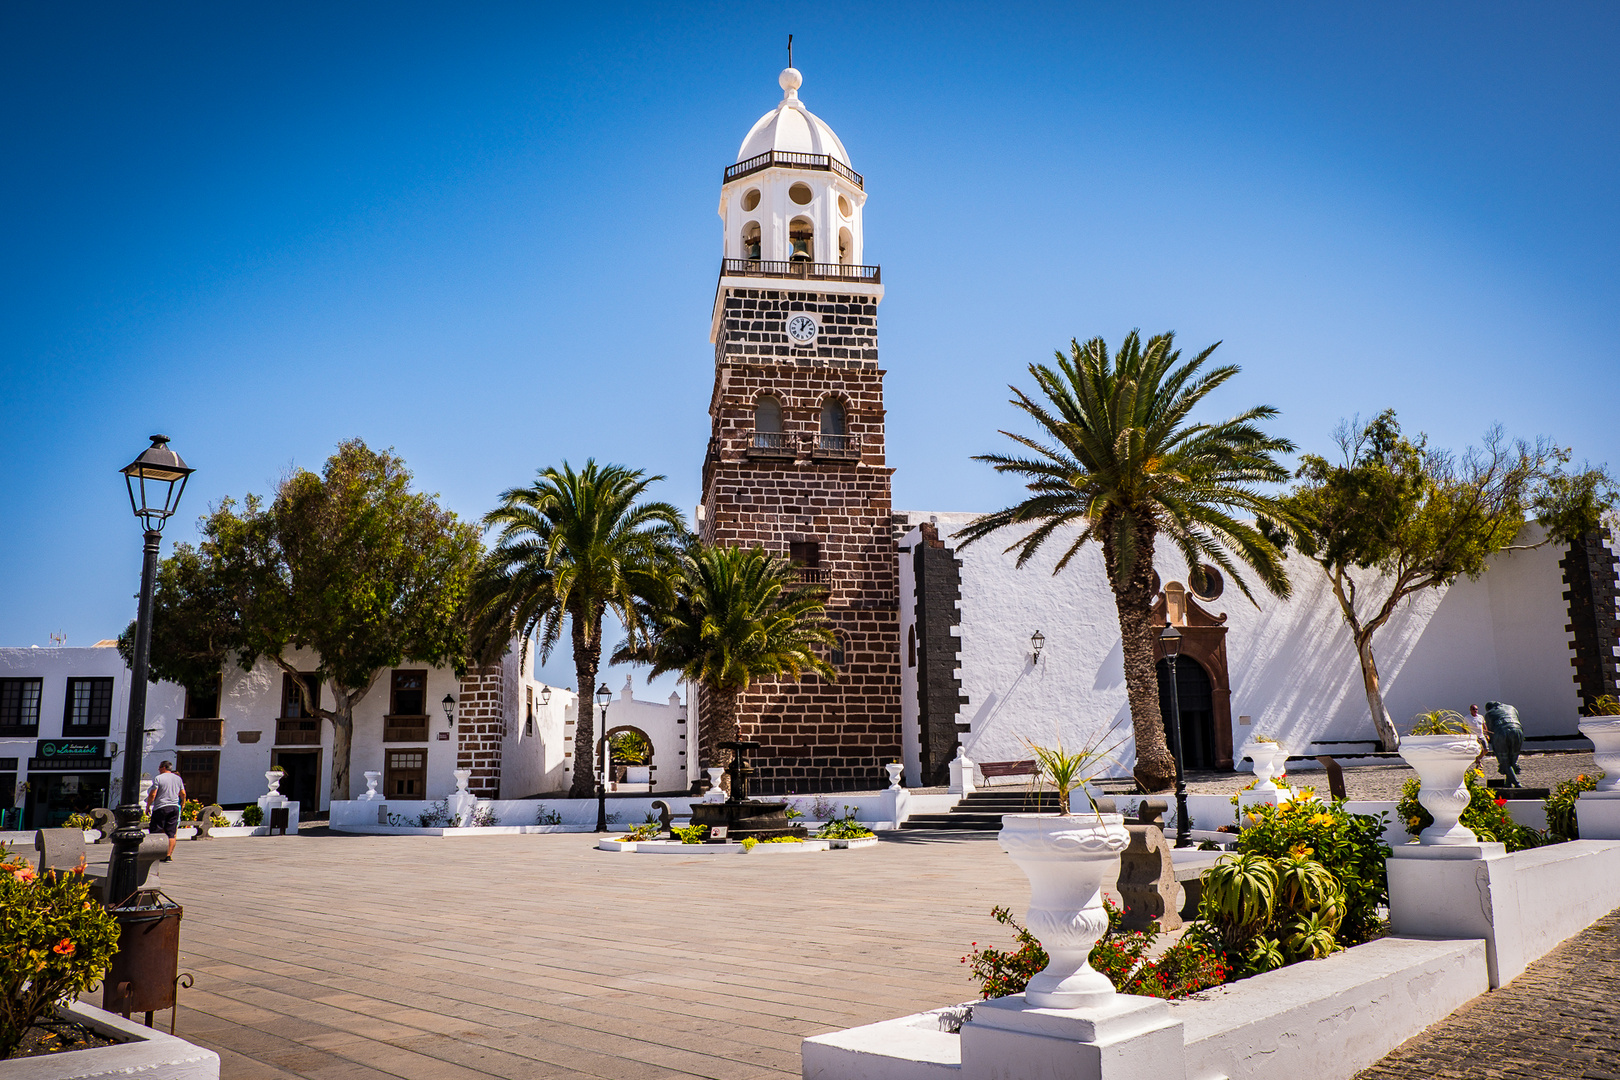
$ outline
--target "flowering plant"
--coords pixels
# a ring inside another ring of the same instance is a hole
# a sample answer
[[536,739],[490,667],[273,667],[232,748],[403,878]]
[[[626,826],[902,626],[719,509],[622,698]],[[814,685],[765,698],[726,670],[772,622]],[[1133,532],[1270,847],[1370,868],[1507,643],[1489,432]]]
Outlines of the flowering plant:
[[1248,825],[1239,836],[1236,848],[1239,853],[1256,853],[1276,860],[1304,850],[1340,883],[1344,891],[1344,915],[1337,928],[1336,938],[1341,945],[1356,945],[1377,935],[1382,927],[1377,908],[1389,901],[1385,865],[1391,849],[1381,839],[1387,820],[1381,815],[1358,815],[1346,811],[1344,799],[1322,804],[1311,789],[1301,789],[1294,800],[1276,807],[1265,805],[1250,808]]
[[118,925],[102,906],[90,899],[90,885],[80,867],[70,871],[37,873],[32,866],[0,848],[0,1060],[9,1056],[19,1046],[27,1029],[59,1005],[99,982],[117,949]]
[[1554,788],[1544,803],[1549,842],[1562,842],[1579,838],[1576,817],[1575,804],[1580,792],[1595,790],[1598,781],[1607,775],[1600,771],[1596,775],[1582,774],[1573,779],[1561,782]]
[[[1485,784],[1482,770],[1472,769],[1465,774],[1465,782],[1471,801],[1461,816],[1461,824],[1475,833],[1482,842],[1502,842],[1510,852],[1541,846],[1547,842],[1547,836],[1516,822],[1506,808],[1506,800],[1498,797],[1494,789]],[[1416,835],[1433,823],[1433,818],[1418,800],[1420,781],[1415,778],[1405,781],[1397,810],[1409,834]]]

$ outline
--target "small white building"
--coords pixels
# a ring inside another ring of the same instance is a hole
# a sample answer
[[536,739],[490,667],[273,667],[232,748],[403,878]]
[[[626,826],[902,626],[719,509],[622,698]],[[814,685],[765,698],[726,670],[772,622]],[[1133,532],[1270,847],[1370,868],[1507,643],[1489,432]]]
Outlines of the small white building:
[[[991,538],[963,549],[955,537],[976,513],[905,513],[900,550],[903,746],[907,783],[940,783],[960,744],[973,762],[1026,760],[1029,742],[1079,747],[1117,722],[1123,775],[1134,757],[1117,614],[1098,546],[1088,544],[1059,575],[1052,570],[1066,544],[1059,535],[1020,570],[1006,540]],[[1155,621],[1177,625],[1183,637],[1176,678],[1188,767],[1231,770],[1241,761],[1243,745],[1259,733],[1279,739],[1293,755],[1352,754],[1377,749],[1356,655],[1327,578],[1315,563],[1293,552],[1286,561],[1294,595],[1283,602],[1252,584],[1259,606],[1212,573],[1201,596],[1188,587],[1178,554],[1161,546],[1155,564],[1161,583]],[[1498,700],[1517,706],[1528,740],[1573,736],[1582,697],[1572,672],[1571,619],[1560,562],[1565,549],[1550,545],[1495,556],[1481,577],[1414,595],[1375,637],[1374,646],[1387,708],[1399,727],[1417,712]],[[1038,660],[1031,639],[1039,632],[1043,640]]]

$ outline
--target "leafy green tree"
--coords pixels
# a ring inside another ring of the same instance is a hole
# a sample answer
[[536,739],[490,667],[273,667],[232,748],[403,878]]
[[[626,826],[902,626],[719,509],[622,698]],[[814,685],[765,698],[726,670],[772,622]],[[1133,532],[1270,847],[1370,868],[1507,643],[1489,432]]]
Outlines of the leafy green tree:
[[834,646],[837,638],[825,622],[825,591],[815,587],[798,588],[792,564],[769,555],[760,545],[747,548],[693,544],[681,557],[678,570],[669,580],[669,592],[648,609],[649,636],[639,644],[626,643],[615,656],[615,661],[650,663],[652,677],[671,671],[703,689],[699,752],[710,765],[725,766],[732,756],[718,744],[739,739],[739,697],[756,680],[786,675],[796,678],[807,671],[834,682],[837,674],[817,650]]
[[664,578],[673,566],[685,528],[679,511],[668,502],[638,502],[652,483],[664,479],[616,465],[599,466],[591,459],[577,472],[569,466],[542,469],[532,486],[505,491],[498,506],[484,517],[485,527],[498,529],[497,542],[480,567],[474,589],[475,642],[481,655],[503,652],[510,640],[538,635],[542,658],[559,642],[565,617],[569,623],[578,691],[572,796],[588,798],[594,791],[593,773],[584,764],[595,760],[593,701],[601,657],[603,616],[610,607],[635,642],[643,629],[639,601],[667,589]]
[[1543,442],[1507,441],[1498,426],[1489,430],[1481,447],[1456,455],[1430,448],[1424,435],[1414,440],[1403,435],[1393,410],[1387,410],[1364,426],[1344,422],[1334,434],[1342,455],[1337,463],[1317,455],[1303,456],[1297,484],[1282,501],[1280,525],[1262,524],[1279,545],[1291,541],[1326,574],[1357,653],[1367,702],[1381,746],[1388,751],[1398,747],[1398,736],[1384,701],[1372,642],[1404,600],[1423,590],[1449,585],[1461,577],[1478,578],[1493,555],[1534,545],[1514,545],[1527,520],[1527,508],[1544,493],[1546,508],[1576,515],[1568,499],[1546,488],[1566,454]]
[[[306,711],[333,723],[331,798],[348,799],[354,710],[384,671],[405,662],[462,667],[467,653],[466,599],[480,551],[478,529],[438,506],[435,496],[410,490],[411,477],[400,457],[353,440],[342,443],[319,474],[297,469],[283,480],[269,506],[251,494],[239,506],[227,498],[202,520],[202,540],[195,551],[177,551],[160,573],[154,613],[151,677],[196,685],[207,676],[212,658],[234,656],[245,671],[263,657],[294,677]],[[300,672],[298,653],[304,649],[315,653],[318,684],[331,688],[331,707],[314,698]]]
[[1025,480],[1030,496],[1013,506],[975,519],[959,535],[965,545],[1013,529],[1019,567],[1056,536],[1064,548],[1053,573],[1062,571],[1085,543],[1099,542],[1116,603],[1137,757],[1134,774],[1145,790],[1161,790],[1174,779],[1174,761],[1167,747],[1157,685],[1151,612],[1154,550],[1161,535],[1178,549],[1194,576],[1205,560],[1223,569],[1252,601],[1253,597],[1234,561],[1244,563],[1275,596],[1290,594],[1282,556],[1275,544],[1240,515],[1275,515],[1277,507],[1257,486],[1285,481],[1290,473],[1276,458],[1294,448],[1288,441],[1267,435],[1258,424],[1277,415],[1270,406],[1258,406],[1217,423],[1192,423],[1188,416],[1208,395],[1240,371],[1234,364],[1203,370],[1216,345],[1183,362],[1170,333],[1142,341],[1134,330],[1111,357],[1104,339],[1072,343],[1069,356],[1057,353],[1057,367],[1030,365],[1038,390],[1033,396],[1013,387],[1012,403],[1037,423],[1038,438],[1002,432],[1032,452],[1026,456],[983,455],[999,471]]

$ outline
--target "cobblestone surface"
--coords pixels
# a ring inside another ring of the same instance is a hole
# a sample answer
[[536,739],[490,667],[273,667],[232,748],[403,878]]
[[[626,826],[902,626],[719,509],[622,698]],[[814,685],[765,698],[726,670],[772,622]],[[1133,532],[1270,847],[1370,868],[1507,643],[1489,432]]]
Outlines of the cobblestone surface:
[[1616,1023],[1620,989],[1620,911],[1616,911],[1555,949],[1501,989],[1476,999],[1359,1074],[1355,1080],[1409,1080],[1419,1077],[1441,1080],[1620,1080],[1620,1030]]
[[[1520,763],[1521,784],[1527,787],[1550,787],[1581,774],[1595,770],[1592,752],[1542,752],[1522,755]],[[1417,774],[1402,763],[1344,767],[1347,796],[1352,800],[1398,800],[1403,783]],[[1231,793],[1244,787],[1254,779],[1251,772],[1231,773],[1200,772],[1188,774],[1188,790],[1199,793]],[[1296,784],[1316,787],[1320,795],[1327,795],[1327,775],[1320,769],[1295,771],[1291,776]],[[1499,776],[1494,760],[1487,755],[1484,767],[1488,779]]]

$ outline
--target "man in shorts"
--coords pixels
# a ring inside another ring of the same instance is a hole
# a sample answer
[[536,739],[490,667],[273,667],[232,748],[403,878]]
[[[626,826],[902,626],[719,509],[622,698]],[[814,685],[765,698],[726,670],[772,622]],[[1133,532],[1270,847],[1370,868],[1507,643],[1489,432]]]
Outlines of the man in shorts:
[[150,817],[149,834],[166,834],[169,839],[168,852],[162,861],[170,861],[175,849],[182,806],[186,797],[183,781],[173,770],[172,762],[165,760],[160,763],[158,776],[154,779],[147,795],[147,806]]

